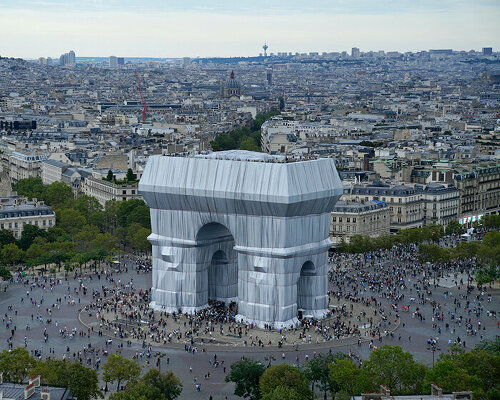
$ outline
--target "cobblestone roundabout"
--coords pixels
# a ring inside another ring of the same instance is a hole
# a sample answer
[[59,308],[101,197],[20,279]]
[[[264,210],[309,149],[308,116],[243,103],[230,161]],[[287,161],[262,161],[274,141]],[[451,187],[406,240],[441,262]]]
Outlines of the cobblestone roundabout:
[[[500,291],[496,287],[480,290],[466,284],[475,268],[473,260],[437,267],[418,263],[415,246],[367,255],[336,256],[331,259],[328,287],[330,298],[330,310],[336,310],[330,319],[319,321],[322,331],[314,325],[304,331],[304,327],[278,332],[217,321],[231,316],[221,312],[218,316],[200,315],[191,323],[190,317],[155,314],[147,307],[151,280],[147,260],[122,256],[122,271],[86,271],[82,276],[32,277],[16,277],[2,292],[0,299],[3,326],[0,330],[2,349],[24,346],[36,357],[52,357],[74,360],[101,370],[107,354],[117,353],[129,358],[135,358],[144,369],[154,366],[171,370],[182,379],[184,386],[181,399],[201,398],[195,387],[194,380],[201,384],[202,398],[235,399],[233,385],[224,381],[228,366],[242,356],[248,356],[268,364],[276,361],[301,365],[309,357],[322,352],[344,352],[362,360],[368,358],[373,348],[386,344],[399,345],[413,354],[416,359],[430,365],[455,342],[469,350],[482,340],[500,335],[500,323],[494,312],[499,309]],[[433,354],[428,345],[430,339],[438,341]],[[220,362],[213,366],[214,353]],[[454,245],[453,241],[442,244]]]

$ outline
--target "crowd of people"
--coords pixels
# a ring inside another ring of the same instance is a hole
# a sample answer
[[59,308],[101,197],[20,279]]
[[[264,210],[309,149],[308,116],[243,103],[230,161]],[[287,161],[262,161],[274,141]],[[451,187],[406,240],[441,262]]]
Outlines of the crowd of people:
[[[411,329],[426,327],[422,347],[434,351],[445,348],[445,344],[465,346],[486,337],[486,318],[496,318],[491,292],[473,287],[473,275],[478,263],[473,259],[447,262],[439,265],[419,262],[416,245],[401,246],[362,254],[331,254],[328,278],[329,317],[323,320],[303,319],[300,324],[277,330],[271,328],[263,329],[236,321],[237,310],[235,304],[226,305],[217,301],[194,315],[154,311],[150,308],[151,290],[136,283],[138,275],[151,273],[151,262],[147,257],[123,256],[119,264],[111,263],[104,268],[90,268],[64,276],[17,273],[8,288],[19,291],[4,311],[1,321],[7,332],[6,345],[10,349],[22,343],[34,357],[41,359],[51,357],[73,361],[98,369],[109,352],[121,354],[124,347],[140,347],[132,357],[149,365],[151,358],[155,358],[153,349],[173,343],[183,344],[185,351],[194,355],[207,352],[207,344],[218,344],[234,346],[264,347],[273,346],[292,350],[307,349],[310,343],[317,349],[323,347],[328,350],[333,342],[348,338],[348,343],[375,349],[384,337],[401,345],[412,342]],[[441,246],[456,246],[461,237],[452,236],[441,239]],[[210,379],[210,369],[226,368],[221,361],[213,359],[204,378]],[[105,338],[100,346],[92,344],[92,335]],[[60,316],[64,310],[75,316],[71,321]],[[405,328],[406,338],[397,329],[398,325]],[[202,383],[195,377],[195,384],[200,391]],[[21,319],[18,305],[23,305],[24,314]],[[32,337],[34,327],[40,336]],[[500,328],[500,322],[495,322],[495,327]],[[439,339],[446,334],[443,344]],[[156,366],[161,362],[157,355]],[[76,318],[78,312],[82,323]]]

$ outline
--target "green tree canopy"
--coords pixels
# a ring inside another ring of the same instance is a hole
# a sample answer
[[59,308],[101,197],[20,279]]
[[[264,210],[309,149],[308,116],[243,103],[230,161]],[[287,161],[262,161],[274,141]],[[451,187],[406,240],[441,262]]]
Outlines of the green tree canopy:
[[73,199],[74,197],[72,190],[70,186],[63,182],[54,182],[45,188],[44,199],[47,204],[54,208],[57,208],[61,206],[66,202]]
[[16,183],[12,185],[12,189],[18,193],[18,195],[25,196],[30,199],[35,198],[42,200],[44,199],[45,189],[46,187],[44,186],[41,178],[27,178],[20,180]]
[[455,391],[476,390],[481,387],[481,380],[475,376],[471,376],[465,369],[460,368],[453,362],[449,360],[438,361],[433,368],[427,371],[425,378],[425,386],[428,392],[430,389],[430,385],[434,383],[441,387],[445,393]]
[[0,354],[0,369],[3,373],[3,380],[9,382],[21,383],[28,375],[31,370],[35,365],[35,360],[30,355],[27,349],[18,347],[10,351],[4,349]]
[[338,359],[343,358],[343,353],[337,354],[320,354],[308,361],[304,366],[303,371],[306,377],[311,382],[311,390],[314,395],[316,382],[318,383],[319,389],[323,391],[324,397],[326,400],[327,393],[333,391],[329,374],[329,365]]
[[38,227],[33,225],[28,224],[23,227],[22,235],[18,243],[19,247],[23,250],[27,250],[32,244],[37,237],[46,237],[46,232]]
[[231,364],[230,370],[225,379],[226,382],[235,382],[235,387],[234,394],[239,397],[248,398],[252,400],[256,400],[260,398],[259,380],[265,370],[265,366],[260,362],[246,358],[244,358]]
[[131,400],[142,399],[147,400],[151,399],[160,400],[174,400],[182,393],[182,384],[179,378],[177,377],[170,371],[162,373],[156,369],[151,369],[142,377],[139,380],[128,385],[125,392],[115,394],[110,397],[111,400]]
[[97,398],[104,398],[99,388],[99,381],[97,371],[77,363],[72,363],[70,369],[69,368],[70,374],[69,388],[74,396],[79,400],[89,400]]
[[106,382],[117,382],[117,386],[119,391],[121,383],[129,381],[134,380],[139,376],[140,372],[140,368],[139,364],[134,361],[128,360],[119,355],[111,354],[108,358],[107,362],[103,366],[103,380]]
[[259,382],[260,389],[263,397],[271,395],[278,386],[281,386],[289,389],[293,389],[299,397],[298,398],[302,400],[311,398],[311,392],[308,387],[308,380],[298,368],[285,364],[277,364],[279,365],[274,365],[265,370],[260,379]]
[[23,251],[17,247],[17,245],[13,243],[12,243],[5,245],[2,249],[2,262],[7,265],[13,265],[17,264],[22,260],[23,256]]
[[16,241],[16,240],[12,232],[13,231],[5,230],[0,230],[0,245],[2,246],[8,244],[17,242]]
[[128,168],[126,176],[126,181],[129,183],[131,183],[135,181],[136,177],[131,168]]
[[395,394],[402,394],[421,393],[425,374],[427,369],[425,366],[414,361],[413,356],[408,352],[404,352],[400,346],[394,346],[384,345],[371,353],[369,360],[363,364],[363,373],[367,376],[374,386],[373,389],[377,389],[381,385],[385,385]]
[[446,227],[445,233],[448,235],[452,235],[453,234],[457,235],[461,234],[463,229],[462,228],[461,224],[457,221],[453,220],[451,221],[450,221]]
[[86,224],[86,220],[82,214],[78,210],[74,209],[64,209],[59,211],[57,215],[57,225],[61,228],[66,232],[70,234],[74,234],[80,232]]
[[349,397],[360,393],[370,387],[370,383],[367,383],[365,377],[362,373],[361,369],[352,360],[346,359],[339,359],[329,365],[329,375],[334,392],[344,394]]

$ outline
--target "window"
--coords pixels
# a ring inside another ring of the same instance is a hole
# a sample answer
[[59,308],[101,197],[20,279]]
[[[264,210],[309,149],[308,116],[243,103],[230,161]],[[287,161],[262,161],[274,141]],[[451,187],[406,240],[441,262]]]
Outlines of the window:
[[342,217],[339,217],[339,222],[342,222]]
[[336,222],[336,217],[334,217],[336,216],[332,217],[332,221],[335,222]]
[[348,232],[350,232],[350,225],[347,225],[346,230]]
[[126,190],[122,190],[122,194],[125,195],[126,195]]
[[356,230],[356,225],[354,225],[353,227],[353,231],[355,234]]
[[350,217],[347,217],[347,223],[350,223]]
[[356,223],[356,218],[354,216],[353,221],[353,223]]

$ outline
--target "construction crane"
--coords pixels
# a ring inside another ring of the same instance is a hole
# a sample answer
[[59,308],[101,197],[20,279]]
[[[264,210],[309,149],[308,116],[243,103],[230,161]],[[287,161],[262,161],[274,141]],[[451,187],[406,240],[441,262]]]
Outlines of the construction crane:
[[141,100],[143,106],[142,113],[142,123],[145,124],[146,120],[146,114],[149,114],[149,110],[148,110],[146,102],[144,98],[140,81],[139,75],[136,71],[135,74],[136,79],[140,94]]

